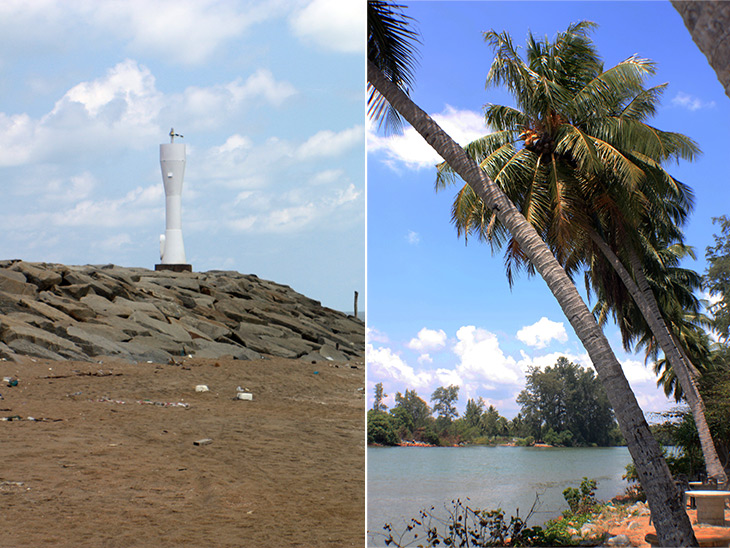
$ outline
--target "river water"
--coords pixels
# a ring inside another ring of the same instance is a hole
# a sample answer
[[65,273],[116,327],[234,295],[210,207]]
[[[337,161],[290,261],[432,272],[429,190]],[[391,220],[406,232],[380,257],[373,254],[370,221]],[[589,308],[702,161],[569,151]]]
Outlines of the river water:
[[539,496],[538,508],[527,524],[538,525],[568,509],[562,493],[566,487],[578,487],[583,477],[598,480],[597,499],[607,500],[623,492],[627,484],[622,478],[626,465],[632,461],[626,447],[590,448],[478,447],[457,448],[389,447],[369,447],[367,451],[367,508],[368,546],[383,546],[382,528],[385,523],[392,523],[394,531],[402,532],[410,519],[419,516],[419,511],[433,506],[438,510],[450,505],[451,500],[459,499],[473,508],[488,509],[502,508],[507,516],[518,514],[524,518]]

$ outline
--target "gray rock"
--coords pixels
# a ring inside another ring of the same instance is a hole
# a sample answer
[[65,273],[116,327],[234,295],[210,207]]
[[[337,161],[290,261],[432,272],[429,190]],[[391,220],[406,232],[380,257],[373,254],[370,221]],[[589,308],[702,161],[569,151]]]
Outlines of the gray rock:
[[324,345],[318,350],[319,354],[329,360],[336,361],[347,361],[348,357],[343,353],[339,351],[336,347],[329,345]]
[[295,292],[288,286],[235,272],[215,271],[204,273],[155,272],[147,269],[101,265],[67,266],[15,261],[0,261],[0,351],[18,361],[23,355],[51,358],[89,359],[96,355],[112,355],[131,360],[166,362],[170,357],[190,353],[204,357],[233,356],[242,359],[256,359],[262,354],[318,360],[336,359],[344,361],[364,355],[364,324]]
[[[122,338],[116,340],[119,342],[129,340],[135,336],[147,334],[149,333],[149,329],[126,318],[111,316],[110,317],[100,318],[95,321],[93,325],[101,325],[110,327],[118,332]],[[84,325],[90,324],[92,322],[86,322]]]
[[89,307],[79,302],[67,298],[61,297],[49,291],[44,291],[39,294],[39,299],[43,302],[63,312],[78,321],[85,321],[96,317],[96,312]]
[[16,339],[11,341],[7,345],[15,355],[31,356],[45,359],[56,360],[65,360],[64,356],[25,339]]
[[229,297],[219,301],[214,304],[214,308],[224,314],[237,323],[244,322],[257,323],[267,323],[254,315],[248,313],[251,306],[249,301],[242,299],[233,297]]
[[200,284],[194,274],[188,273],[175,273],[171,271],[165,271],[163,275],[142,276],[139,282],[146,282],[167,288],[186,289],[196,292],[200,292]]
[[192,342],[192,338],[186,330],[179,325],[172,324],[152,318],[144,313],[136,310],[129,318],[129,320],[148,329],[149,331],[163,334],[175,342],[182,344]]
[[580,528],[579,532],[580,536],[584,538],[595,538],[602,537],[606,533],[606,529],[594,523],[586,523]]
[[[185,345],[164,335],[159,333],[154,334],[138,335],[126,343],[121,343],[123,346],[132,344],[141,345],[153,348],[157,348],[165,352],[171,356],[182,356],[188,353]],[[192,340],[188,346],[188,347],[192,346]]]
[[255,337],[256,338],[264,335],[272,337],[282,337],[292,336],[296,335],[293,331],[286,329],[268,326],[263,324],[242,323],[237,326],[234,332],[238,336],[244,339]]
[[156,308],[169,320],[171,318],[179,319],[188,312],[181,306],[174,302],[170,301],[166,301],[162,300],[155,303]]
[[0,291],[11,294],[34,296],[39,292],[37,286],[26,282],[23,273],[5,270],[0,270]]
[[141,312],[150,317],[161,321],[165,321],[165,316],[153,303],[145,301],[132,301],[118,296],[114,301],[115,304],[125,306],[135,312]]
[[209,336],[197,329],[174,318],[168,318],[169,323],[174,326],[177,326],[182,329],[189,334],[192,340],[198,339],[212,340]]
[[12,312],[5,315],[6,320],[12,320],[30,325],[31,326],[53,333],[55,327],[53,321],[42,315],[38,315],[27,312]]
[[271,337],[263,334],[260,338],[264,343],[272,344],[276,351],[270,353],[276,356],[298,358],[314,350],[317,346],[307,341],[299,338],[289,338]]
[[111,302],[108,298],[94,294],[90,294],[81,298],[80,302],[93,309],[96,314],[100,316],[115,316],[128,317],[132,315],[134,311],[134,309],[120,302]]
[[[133,335],[128,334],[123,328],[122,324],[118,324],[116,328],[108,324],[100,323],[85,322],[80,324],[86,332],[108,340],[114,342],[125,342],[131,340]],[[145,330],[137,325],[138,331],[133,334],[141,334]]]
[[131,358],[130,353],[118,343],[110,340],[104,337],[76,326],[69,326],[66,330],[69,339],[78,345],[89,356],[115,356],[123,358]]
[[622,534],[611,538],[607,540],[606,545],[609,546],[620,546],[622,547],[627,546],[631,546],[631,542],[628,536]]
[[18,356],[15,351],[10,348],[9,346],[4,343],[0,342],[0,359],[15,361],[16,357]]
[[153,345],[147,344],[147,341],[141,339],[120,343],[120,344],[131,356],[133,360],[142,362],[145,361],[150,361],[156,363],[167,363],[173,355]]
[[37,286],[40,291],[50,289],[61,283],[63,279],[61,274],[51,269],[43,268],[43,265],[28,263],[21,261],[12,265],[11,270],[21,272],[25,275],[27,282]]
[[188,315],[180,317],[180,322],[193,328],[203,333],[213,340],[217,340],[223,337],[227,336],[231,333],[231,329],[222,323],[192,315]]
[[192,345],[194,356],[202,358],[219,358],[223,356],[228,355],[240,360],[247,360],[260,359],[262,355],[252,350],[238,345],[223,343],[201,339],[195,339]]
[[87,295],[91,293],[95,294],[91,288],[90,284],[72,284],[68,285],[60,286],[61,291],[65,294],[73,298],[78,300]]

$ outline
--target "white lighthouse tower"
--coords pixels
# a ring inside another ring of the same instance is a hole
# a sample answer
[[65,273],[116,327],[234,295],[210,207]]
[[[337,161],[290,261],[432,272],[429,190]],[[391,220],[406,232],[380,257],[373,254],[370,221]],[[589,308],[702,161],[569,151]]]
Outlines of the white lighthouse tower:
[[181,198],[186,160],[185,157],[186,153],[185,144],[174,142],[175,137],[183,137],[170,129],[171,143],[160,145],[160,164],[166,198],[166,227],[165,234],[160,236],[160,248],[161,264],[155,265],[155,270],[192,271],[192,266],[186,262],[181,225]]

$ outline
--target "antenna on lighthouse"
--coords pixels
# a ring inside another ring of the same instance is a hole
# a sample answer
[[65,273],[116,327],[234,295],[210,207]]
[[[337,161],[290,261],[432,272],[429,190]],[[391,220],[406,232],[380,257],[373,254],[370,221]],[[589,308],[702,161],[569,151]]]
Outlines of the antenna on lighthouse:
[[155,265],[155,270],[170,270],[178,272],[192,271],[192,266],[186,262],[181,226],[181,197],[186,159],[186,153],[185,144],[174,142],[175,137],[184,138],[181,134],[176,133],[172,127],[170,133],[171,143],[160,145],[160,164],[166,199],[166,227],[165,234],[160,236],[160,250],[161,264]]
[[174,132],[174,128],[171,128],[170,133],[171,141],[169,142],[174,143],[174,138],[177,137],[183,138],[184,136],[180,134]]

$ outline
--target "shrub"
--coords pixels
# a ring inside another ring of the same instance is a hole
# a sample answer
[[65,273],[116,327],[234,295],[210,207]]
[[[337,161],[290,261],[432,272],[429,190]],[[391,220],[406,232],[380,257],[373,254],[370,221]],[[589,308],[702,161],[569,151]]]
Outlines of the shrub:
[[378,444],[391,446],[399,444],[399,439],[395,431],[388,415],[382,412],[376,412],[372,410],[368,412],[368,424],[367,431],[369,444]]
[[589,480],[586,476],[582,480],[579,488],[570,487],[563,490],[563,495],[569,506],[571,512],[575,514],[582,514],[591,512],[597,504],[595,496],[595,491],[597,484],[595,479]]

